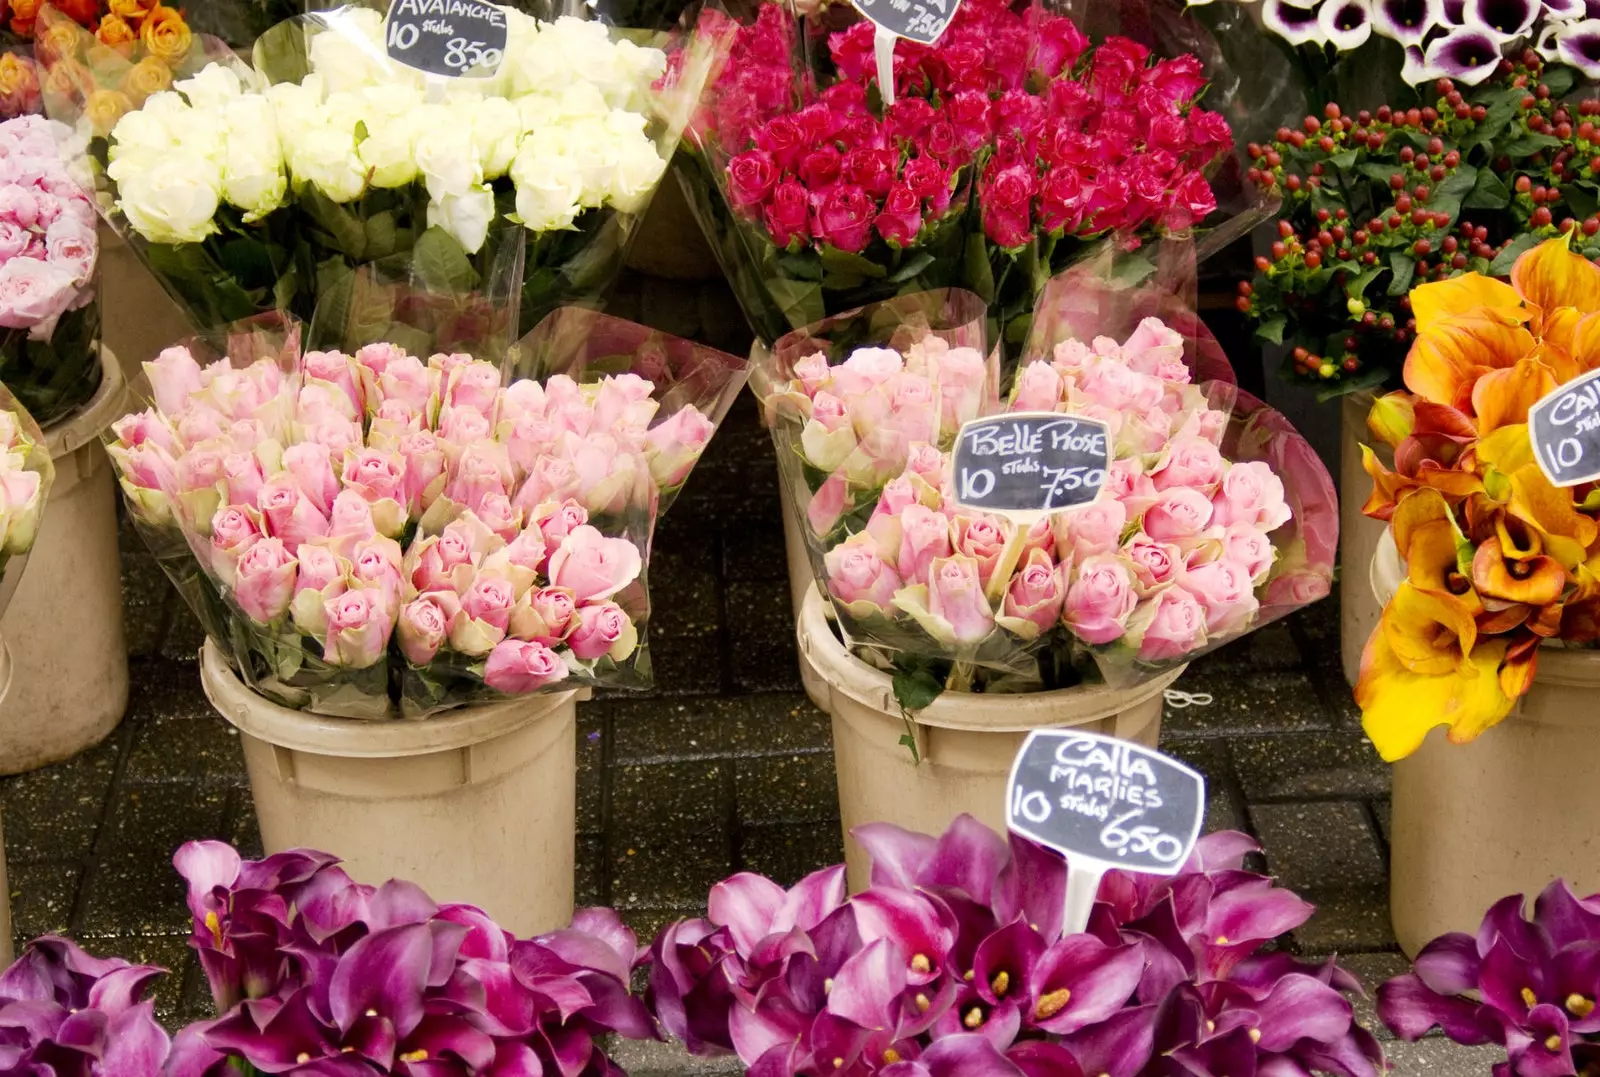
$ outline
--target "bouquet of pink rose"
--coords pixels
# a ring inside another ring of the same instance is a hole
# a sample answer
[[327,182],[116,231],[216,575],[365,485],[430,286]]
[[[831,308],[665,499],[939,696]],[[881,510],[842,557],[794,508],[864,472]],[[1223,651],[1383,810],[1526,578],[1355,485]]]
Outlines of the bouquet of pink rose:
[[286,705],[352,717],[424,716],[449,706],[575,684],[644,687],[651,682],[646,646],[648,554],[655,520],[679,489],[744,380],[742,360],[591,312],[558,311],[516,347],[505,369],[540,377],[509,381],[495,364],[443,352],[424,360],[388,343],[373,343],[352,354],[300,351],[297,326],[280,322],[237,326],[220,349],[194,342],[169,349],[146,367],[151,407],[115,423],[111,448],[131,510],[211,634],[252,688]]
[[34,115],[0,122],[0,377],[40,422],[48,425],[92,398],[100,380],[100,314],[95,292],[98,247],[95,206],[63,162],[78,155],[70,128]]
[[[1195,318],[1180,318],[1165,287],[1118,287],[1090,265],[1052,281],[1006,405],[999,399],[996,357],[984,355],[981,299],[962,291],[905,297],[792,334],[757,364],[757,377],[795,505],[801,510],[814,569],[856,654],[896,667],[902,703],[915,710],[943,687],[965,690],[1022,691],[1068,687],[1091,675],[1125,685],[1211,649],[1329,592],[1338,520],[1331,481],[1308,445],[1276,414],[1236,389],[1229,369]],[[951,452],[965,422],[1005,411],[1054,412],[1100,421],[1111,434],[1113,464],[1095,502],[1021,526],[1002,515],[962,507],[953,484]]]
[[4,612],[19,582],[25,560],[35,541],[54,477],[53,463],[38,426],[29,413],[4,386],[0,386],[0,615]]

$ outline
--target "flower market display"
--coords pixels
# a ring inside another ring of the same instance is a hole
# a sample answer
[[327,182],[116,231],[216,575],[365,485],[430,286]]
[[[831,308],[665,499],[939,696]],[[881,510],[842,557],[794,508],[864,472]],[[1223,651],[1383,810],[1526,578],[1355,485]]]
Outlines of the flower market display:
[[199,360],[191,346],[174,346],[146,365],[151,407],[117,422],[110,447],[130,508],[211,635],[254,689],[284,705],[353,716],[426,715],[442,708],[573,684],[649,685],[647,560],[655,520],[681,486],[743,381],[742,361],[613,319],[577,311],[579,333],[559,313],[517,347],[529,377],[504,383],[500,367],[460,354],[411,355],[393,344],[373,343],[353,355],[299,350],[298,327],[238,326],[225,353]]
[[592,22],[566,16],[547,23],[507,10],[509,45],[494,77],[427,84],[423,73],[386,58],[381,11],[352,5],[280,25],[258,40],[250,66],[212,40],[187,41],[178,62],[149,79],[141,73],[155,57],[98,50],[85,30],[46,57],[49,111],[92,136],[93,166],[112,219],[198,326],[217,326],[280,307],[308,319],[318,303],[347,292],[355,266],[405,256],[432,288],[476,292],[508,258],[526,265],[522,310],[524,331],[560,303],[600,295],[620,266],[627,241],[665,171],[677,137],[667,117],[677,95],[695,93],[687,78],[657,90],[666,56]]
[[1600,637],[1600,599],[1592,566],[1600,535],[1590,504],[1591,484],[1556,487],[1536,461],[1527,419],[1531,405],[1594,365],[1590,315],[1600,310],[1600,268],[1572,250],[1565,237],[1545,242],[1517,260],[1508,283],[1473,274],[1419,287],[1411,293],[1418,334],[1403,371],[1407,389],[1379,399],[1368,425],[1395,449],[1395,469],[1387,469],[1368,448],[1365,463],[1375,485],[1365,512],[1388,523],[1406,572],[1367,647],[1356,692],[1367,734],[1387,761],[1416,751],[1431,728],[1446,724],[1455,743],[1469,742],[1503,719],[1534,684],[1543,642],[1591,647]]
[[1206,176],[1233,148],[1230,126],[1220,114],[1197,106],[1208,84],[1201,62],[1191,54],[1162,60],[1130,38],[1112,37],[1095,47],[1067,16],[1010,8],[1003,0],[968,0],[935,46],[896,42],[892,105],[877,82],[873,25],[865,20],[826,35],[829,75],[807,69],[801,39],[813,29],[777,3],[762,4],[753,22],[741,27],[710,11],[701,19],[700,38],[720,42],[726,56],[689,131],[697,153],[684,186],[758,336],[767,342],[820,319],[899,294],[961,284],[985,298],[1009,345],[1025,340],[1034,300],[1048,278],[1074,260],[1086,240],[1114,231],[1138,237],[1191,229],[1213,215],[1218,200]]
[[1312,906],[1240,865],[1256,843],[1241,833],[1216,833],[1203,838],[1181,873],[1171,879],[1114,872],[1103,881],[1087,933],[1066,935],[1062,926],[1067,870],[1062,859],[1014,836],[1008,840],[963,816],[939,839],[878,823],[856,831],[874,858],[871,888],[847,898],[843,867],[812,874],[788,891],[766,878],[745,873],[716,884],[709,896],[709,917],[668,926],[654,942],[649,1001],[662,1026],[697,1055],[735,1054],[751,1073],[793,1076],[833,1072],[914,1077],[979,1074],[1038,1077],[1096,1074],[1130,1077],[1274,1072],[1376,1077],[1386,1069],[1375,1037],[1354,1022],[1348,997],[1359,985],[1334,962],[1306,964],[1283,952],[1261,952],[1265,943],[1311,918]]
[[[1227,365],[1204,367],[1228,380],[1197,378],[1204,349],[1153,314],[1170,298],[1153,289],[1117,290],[1091,272],[1074,272],[1053,280],[1041,300],[1034,334],[1007,403],[998,398],[996,361],[985,353],[982,300],[960,291],[907,297],[786,337],[756,372],[785,475],[804,523],[814,565],[856,653],[938,690],[1034,691],[1070,687],[1086,679],[1127,686],[1328,594],[1337,529],[1331,482],[1304,442],[1277,416],[1235,389]],[[961,508],[953,482],[950,448],[964,422],[1007,411],[1054,412],[1105,422],[1111,433],[1113,466],[1095,503],[1023,527],[1002,516]],[[866,327],[889,325],[878,340]]]
[[1495,1044],[1505,1049],[1506,1061],[1494,1064],[1494,1072],[1509,1077],[1568,1077],[1592,1072],[1600,1060],[1600,1016],[1595,1015],[1600,978],[1596,968],[1597,941],[1600,937],[1600,895],[1580,899],[1564,881],[1556,881],[1536,897],[1529,917],[1524,894],[1505,898],[1489,910],[1476,934],[1452,933],[1432,941],[1417,956],[1411,972],[1385,983],[1378,992],[1378,1011],[1385,1024],[1402,1040],[1413,1041],[1437,1028],[1455,1043],[1470,1046]]
[[71,131],[63,125],[29,115],[0,123],[0,330],[0,377],[39,422],[48,426],[92,398],[100,384],[100,307],[96,297],[98,246],[95,207],[62,160],[70,154]]
[[1421,89],[1418,105],[1351,111],[1330,103],[1326,110],[1249,147],[1252,180],[1283,199],[1274,243],[1256,259],[1256,277],[1239,285],[1238,308],[1255,322],[1259,339],[1291,346],[1283,372],[1330,395],[1375,387],[1398,387],[1400,369],[1418,329],[1409,294],[1413,285],[1473,273],[1505,278],[1518,254],[1577,225],[1572,247],[1591,259],[1600,255],[1600,99],[1569,99],[1577,74],[1572,67],[1548,65],[1529,49],[1492,67],[1480,85],[1446,78]]
[[157,1022],[152,1003],[139,1000],[150,984],[165,972],[160,968],[133,965],[116,958],[99,959],[86,953],[70,940],[48,936],[34,940],[17,962],[0,974],[0,1027],[5,1028],[4,1065],[13,1073],[50,1073],[66,1077],[153,1077],[160,1073],[171,1040]]

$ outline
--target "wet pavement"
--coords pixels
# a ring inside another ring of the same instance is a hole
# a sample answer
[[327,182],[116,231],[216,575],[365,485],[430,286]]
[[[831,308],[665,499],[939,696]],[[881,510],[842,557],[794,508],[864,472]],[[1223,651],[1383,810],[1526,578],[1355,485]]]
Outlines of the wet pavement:
[[[746,394],[660,529],[652,565],[655,694],[600,697],[579,711],[579,901],[617,906],[642,936],[676,917],[700,913],[709,886],[736,870],[762,871],[786,883],[841,858],[828,720],[806,698],[799,685],[772,449]],[[195,658],[202,633],[130,531],[122,543],[133,688],[127,720],[104,744],[69,762],[0,783],[15,930],[19,941],[44,932],[70,933],[91,949],[172,968],[157,997],[163,1019],[177,1023],[210,1013],[204,980],[186,947],[188,913],[169,857],[181,841],[210,837],[235,841],[248,856],[261,851],[238,739],[202,695]],[[1338,952],[1371,988],[1402,969],[1386,911],[1388,775],[1362,734],[1338,665],[1338,610],[1330,599],[1195,664],[1176,687],[1209,703],[1168,707],[1162,747],[1206,773],[1212,790],[1208,826],[1247,830],[1265,845],[1268,870],[1319,907],[1318,916],[1283,944],[1309,957]],[[647,281],[620,308],[669,328],[738,349],[737,319],[724,294]],[[1450,1077],[1487,1073],[1491,1058],[1435,1040],[1393,1047],[1398,1075]],[[619,1056],[635,1075],[690,1072],[675,1050],[629,1049]]]

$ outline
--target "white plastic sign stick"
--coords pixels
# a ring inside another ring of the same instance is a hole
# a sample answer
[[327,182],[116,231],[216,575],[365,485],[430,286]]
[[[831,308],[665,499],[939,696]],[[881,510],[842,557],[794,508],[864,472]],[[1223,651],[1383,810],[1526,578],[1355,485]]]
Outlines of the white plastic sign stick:
[[956,504],[963,508],[1027,519],[1082,507],[1096,501],[1107,482],[1112,461],[1110,429],[1103,423],[1087,418],[1051,412],[1026,412],[987,417],[964,424],[957,438],[953,462]]
[[875,29],[875,55],[880,92],[885,107],[891,106],[894,102],[895,87],[894,78],[893,56],[896,37],[892,32],[879,25]]
[[960,0],[852,0],[853,6],[880,29],[898,37],[925,45],[933,45],[949,26],[960,4]]
[[1596,370],[1558,388],[1537,402],[1529,411],[1529,432],[1536,462],[1552,484],[1558,487],[1570,487],[1600,478],[1600,370]]
[[385,28],[386,51],[390,59],[432,76],[455,78],[486,78],[496,74],[503,60],[508,41],[508,22],[505,8],[481,0],[392,0]]
[[1068,862],[1065,932],[1079,933],[1086,929],[1103,875],[1112,869],[1171,876],[1180,872],[1201,832],[1205,809],[1205,780],[1198,772],[1156,751],[1111,737],[1068,730],[1042,730],[1031,733],[1015,760],[1008,785],[1007,822],[1011,831],[1063,854]]

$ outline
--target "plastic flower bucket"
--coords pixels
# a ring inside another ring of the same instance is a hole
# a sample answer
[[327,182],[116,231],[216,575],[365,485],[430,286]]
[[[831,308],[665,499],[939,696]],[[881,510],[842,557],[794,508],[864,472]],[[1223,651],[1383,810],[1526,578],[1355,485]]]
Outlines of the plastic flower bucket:
[[[1600,830],[1594,811],[1594,775],[1600,771],[1600,712],[1593,703],[1600,686],[1600,651],[1546,646],[1541,650],[1534,684],[1505,720],[1468,744],[1450,744],[1443,728],[1433,730],[1414,754],[1394,764],[1391,835],[1391,912],[1396,938],[1407,955],[1414,957],[1427,942],[1447,932],[1476,932],[1484,910],[1508,894],[1536,895],[1554,878],[1565,878],[1580,895],[1600,891]],[[1371,564],[1371,587],[1381,606],[1394,593],[1405,574],[1392,538],[1386,531]]]
[[14,670],[9,693],[0,709],[0,774],[16,774],[64,760],[101,742],[121,721],[128,702],[129,676],[123,616],[121,564],[118,545],[117,495],[112,468],[99,441],[100,431],[125,411],[126,386],[115,356],[105,349],[101,387],[84,408],[42,431],[57,473],[26,570],[0,626],[11,643]]
[[202,682],[212,705],[240,732],[265,851],[269,854],[296,848],[339,849],[353,878],[377,885],[393,877],[412,880],[440,901],[477,905],[518,936],[526,937],[567,925],[573,912],[576,814],[576,706],[580,691],[538,694],[511,702],[468,706],[431,719],[371,721],[324,717],[278,706],[246,688],[209,640],[202,653]]
[[[1376,399],[1376,393],[1366,391],[1343,396],[1339,483],[1340,527],[1340,562],[1346,569],[1339,576],[1341,652],[1343,671],[1348,683],[1353,686],[1358,678],[1362,652],[1382,612],[1382,603],[1375,601],[1372,588],[1359,569],[1370,562],[1388,525],[1363,515],[1362,508],[1373,485],[1363,467],[1361,447],[1369,438],[1365,421]],[[1392,463],[1392,451],[1380,444],[1373,447],[1387,463]]]
[[[8,967],[14,957],[14,952],[9,884],[5,861],[3,833],[0,833],[0,962]],[[0,705],[4,704],[12,683],[14,668],[10,651],[6,642],[0,638]]]
[[1029,732],[1043,728],[1077,728],[1155,747],[1159,739],[1165,691],[1188,667],[1181,665],[1129,691],[1099,685],[1027,694],[976,694],[949,692],[912,717],[920,765],[901,741],[908,731],[888,675],[852,656],[830,627],[821,595],[814,591],[806,597],[797,632],[803,667],[809,663],[826,688],[833,729],[840,809],[851,888],[857,892],[867,887],[871,861],[850,837],[851,829],[870,822],[888,822],[919,833],[942,833],[959,814],[970,814],[995,830],[1004,832],[1006,787],[1013,760]]

